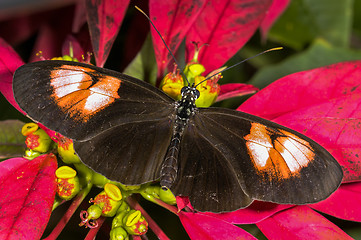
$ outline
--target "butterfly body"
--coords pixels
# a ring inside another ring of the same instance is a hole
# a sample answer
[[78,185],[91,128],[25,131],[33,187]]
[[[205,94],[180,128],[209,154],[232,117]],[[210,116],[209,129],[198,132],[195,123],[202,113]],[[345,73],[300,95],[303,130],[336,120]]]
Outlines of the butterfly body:
[[317,202],[326,198],[337,189],[341,182],[343,174],[341,168],[335,159],[321,146],[309,138],[293,130],[264,119],[248,114],[224,108],[196,108],[194,101],[200,94],[195,88],[185,87],[182,91],[182,99],[177,102],[158,89],[142,81],[123,74],[86,64],[62,61],[43,61],[24,65],[18,69],[14,75],[13,87],[15,99],[30,118],[67,137],[73,139],[75,150],[83,163],[109,179],[128,185],[137,185],[158,180],[163,188],[170,188],[175,195],[189,196],[192,205],[196,210],[218,212],[231,211],[248,206],[254,200],[258,200],[292,204],[304,204]]
[[181,91],[182,95],[181,100],[177,102],[176,107],[176,117],[173,134],[170,144],[164,159],[164,163],[162,165],[161,171],[160,184],[163,189],[170,189],[173,183],[177,179],[178,165],[178,158],[181,139],[184,131],[186,127],[191,116],[195,114],[194,112],[196,108],[195,102],[199,95],[199,91],[195,88],[187,87],[183,87]]

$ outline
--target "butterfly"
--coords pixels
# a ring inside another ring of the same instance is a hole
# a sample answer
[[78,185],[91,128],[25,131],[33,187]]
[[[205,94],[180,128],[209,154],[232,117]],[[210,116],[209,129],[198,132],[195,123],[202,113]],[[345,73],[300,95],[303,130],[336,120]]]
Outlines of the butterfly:
[[31,119],[73,140],[75,151],[83,163],[109,179],[128,185],[137,185],[159,180],[162,188],[169,189],[177,196],[188,196],[194,209],[201,211],[224,212],[243,208],[251,204],[253,200],[267,201],[283,204],[303,204],[314,203],[325,199],[339,187],[343,176],[341,167],[329,152],[313,140],[291,129],[253,115],[225,108],[196,108],[195,101],[201,93],[193,86],[183,87],[181,100],[176,101],[157,88],[138,79],[110,70],[83,63],[51,60],[31,63],[22,66],[16,70],[13,80],[13,90],[16,101]]

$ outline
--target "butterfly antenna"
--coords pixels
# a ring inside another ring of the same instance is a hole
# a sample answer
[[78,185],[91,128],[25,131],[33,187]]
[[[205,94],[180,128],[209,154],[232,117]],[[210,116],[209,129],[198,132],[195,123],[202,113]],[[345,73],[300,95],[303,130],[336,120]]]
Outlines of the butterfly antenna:
[[[166,43],[164,39],[161,34],[155,26],[147,14],[138,7],[136,5],[135,8],[143,14],[149,21],[161,39],[168,51],[172,57],[175,63],[179,66],[179,65],[175,57]],[[182,69],[180,69],[182,75],[187,82],[189,87],[190,84]]]
[[245,59],[240,62],[239,62],[216,73],[208,77],[202,81],[198,83],[195,87],[196,87],[202,83],[221,73],[237,66],[251,59],[268,52],[273,51],[280,50],[284,48],[282,47],[275,47],[277,48],[272,48],[259,53],[255,55]]

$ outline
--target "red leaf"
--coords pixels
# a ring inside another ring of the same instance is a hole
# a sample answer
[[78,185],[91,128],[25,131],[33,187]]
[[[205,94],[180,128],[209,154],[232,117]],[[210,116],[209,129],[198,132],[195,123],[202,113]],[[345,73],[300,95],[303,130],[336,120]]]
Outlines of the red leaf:
[[[184,1],[178,0],[164,1],[150,0],[149,5],[149,11],[151,19],[158,30],[161,34],[172,53],[175,53],[188,31],[198,16],[206,1],[205,0],[195,1]],[[155,51],[155,54],[158,66],[158,76],[162,77],[165,70],[171,58],[170,54],[155,29],[151,26],[152,39]]]
[[22,113],[25,114],[20,108],[16,102],[15,101],[12,89],[12,81],[13,75],[14,73],[17,68],[24,64],[20,57],[17,54],[4,40],[0,38],[0,91],[11,104],[18,110]]
[[[48,21],[47,13],[42,12],[40,13],[23,16],[19,16],[15,18],[11,17],[12,18],[2,19],[0,26],[0,36],[4,37],[5,40],[10,44],[14,46],[20,44],[35,34],[39,27],[44,22]],[[4,17],[3,15],[0,17]]]
[[314,204],[309,204],[310,207],[327,214],[343,219],[353,221],[357,221],[361,222],[361,208],[359,207],[361,200],[361,183],[350,183],[346,184],[342,184],[338,190],[334,193],[327,199],[321,202]]
[[183,212],[183,211],[179,213],[179,217],[181,221],[183,226],[191,239],[226,239],[250,239],[255,240],[253,239],[257,239],[241,228],[238,227],[229,223],[213,217],[200,213]]
[[186,207],[187,206],[191,208],[192,209],[193,209],[191,205],[188,197],[181,196],[177,196],[176,199],[177,206],[179,211]]
[[280,124],[285,125],[310,137],[323,146],[335,157],[344,168],[344,182],[361,180],[361,135],[359,134],[361,126],[361,94],[355,94],[350,97],[348,96],[330,100],[329,102],[292,112],[284,115],[274,120]]
[[63,8],[53,13],[53,16],[49,20],[44,22],[40,27],[35,44],[34,45],[33,52],[29,62],[40,61],[39,52],[41,52],[42,57],[45,59],[52,59],[50,58],[61,56],[61,48],[64,41],[67,35],[71,32],[71,28],[72,18],[67,17],[73,12],[73,8]]
[[11,159],[0,162],[0,179],[4,177],[4,175],[6,175],[13,171],[13,169],[15,169],[20,166],[30,161],[24,158],[13,158]]
[[80,61],[84,60],[82,59],[85,55],[85,53],[81,45],[77,39],[72,35],[69,34],[66,38],[62,47],[62,55],[70,55],[71,50],[73,54],[74,55],[72,56]]
[[6,165],[5,168],[12,168],[12,171],[1,171],[0,180],[0,204],[1,208],[0,217],[0,239],[39,239],[44,231],[50,216],[54,200],[56,187],[55,176],[55,171],[57,167],[56,157],[52,154],[39,156],[32,161],[15,159],[10,159],[0,163],[1,169],[4,169],[3,164]]
[[[19,106],[16,102],[13,94],[12,87],[13,75],[17,68],[24,64],[24,63],[14,50],[2,39],[0,37],[0,91],[11,105],[12,105],[20,112],[25,115],[26,114]],[[40,126],[48,131],[54,133],[53,131],[49,130],[45,127],[39,123],[39,127]]]
[[124,16],[130,0],[106,0],[102,1],[94,0],[86,0],[87,16],[88,25],[92,42],[95,57],[97,66],[103,67],[106,60],[108,56],[115,39],[117,35]]
[[201,44],[209,44],[202,48],[198,59],[201,64],[205,66],[207,73],[220,67],[236,53],[250,38],[259,26],[271,4],[273,0],[210,0],[202,11],[194,25],[187,34],[186,46],[188,55],[187,58],[188,61],[193,59],[194,47],[191,41],[199,42]]
[[217,98],[217,102],[222,100],[231,98],[236,97],[247,95],[253,93],[260,90],[252,85],[239,83],[228,83],[230,84],[226,84],[220,85],[221,89],[218,97]]
[[278,213],[272,216],[257,224],[257,225],[263,233],[268,239],[275,239],[280,240],[285,239],[289,240],[290,239],[296,240],[298,239],[302,240],[307,239],[353,239],[335,225],[319,214],[310,209],[306,206],[298,206]]
[[271,84],[253,96],[240,106],[238,110],[250,113],[270,120],[292,111],[318,104],[323,103],[335,98],[361,93],[361,88],[359,87],[361,74],[361,61],[354,61],[350,62],[344,62],[310,70],[296,73],[286,76]]
[[[355,61],[336,64],[308,71],[301,72],[287,76],[275,82],[256,94],[238,108],[240,110],[272,120],[302,133],[310,137],[322,145],[337,159],[344,169],[344,181],[353,181],[361,179],[361,136],[356,133],[360,131],[361,119],[361,90],[359,80],[361,76],[361,61]],[[282,95],[274,94],[282,91]]]
[[78,33],[83,25],[86,23],[86,14],[85,1],[77,1],[75,7],[73,22],[72,27],[72,32],[74,33]]
[[259,222],[269,217],[278,212],[291,207],[294,205],[284,205],[286,204],[281,205],[276,203],[266,202],[254,201],[250,206],[244,209],[237,210],[233,212],[223,213],[202,213],[220,219],[233,224],[250,224]]
[[284,11],[287,7],[290,1],[291,0],[274,0],[270,8],[262,22],[261,27],[260,27],[263,40],[265,40],[268,32],[272,25],[276,20]]

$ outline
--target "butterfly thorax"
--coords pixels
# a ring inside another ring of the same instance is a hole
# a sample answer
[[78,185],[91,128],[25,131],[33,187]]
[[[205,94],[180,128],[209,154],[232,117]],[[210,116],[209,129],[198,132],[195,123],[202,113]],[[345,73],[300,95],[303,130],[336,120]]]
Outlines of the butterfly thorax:
[[199,91],[192,87],[183,87],[181,91],[183,97],[176,104],[176,118],[174,126],[173,135],[162,165],[161,171],[160,184],[163,189],[169,189],[172,185],[176,179],[177,175],[178,167],[178,159],[181,137],[190,117],[193,115],[196,108],[195,102],[199,95]]
[[182,98],[177,103],[177,117],[181,119],[182,120],[187,120],[193,114],[195,107],[196,109],[195,102],[199,95],[199,91],[197,89],[189,87],[186,87],[182,89]]

